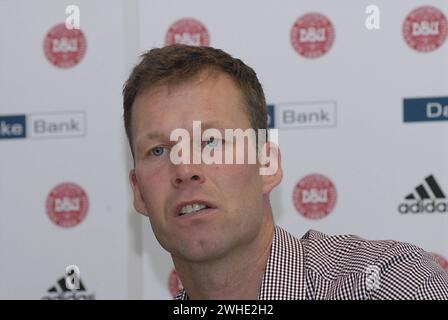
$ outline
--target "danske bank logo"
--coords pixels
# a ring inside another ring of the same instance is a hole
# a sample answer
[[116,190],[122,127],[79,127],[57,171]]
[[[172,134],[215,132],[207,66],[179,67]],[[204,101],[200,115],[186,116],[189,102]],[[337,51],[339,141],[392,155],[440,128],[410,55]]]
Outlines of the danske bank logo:
[[436,97],[434,98],[416,98],[404,99],[403,103],[404,111],[403,109],[404,122],[415,122],[438,121],[448,121],[448,97]]
[[15,115],[0,116],[0,139],[33,138],[49,138],[72,137],[82,137],[86,135],[86,113],[83,111],[65,111],[61,112],[52,112]]
[[336,112],[337,106],[336,101],[314,101],[310,102],[280,103],[273,105],[268,105],[268,128],[289,129],[300,129],[317,128],[336,127]]
[[26,136],[26,115],[10,115],[8,116],[0,116],[0,139],[4,139],[25,138]]
[[402,214],[407,214],[411,213],[415,214],[422,213],[448,213],[448,203],[445,194],[433,175],[430,175],[425,178],[423,183],[415,187],[415,191],[408,194],[403,202],[399,204],[398,211]]

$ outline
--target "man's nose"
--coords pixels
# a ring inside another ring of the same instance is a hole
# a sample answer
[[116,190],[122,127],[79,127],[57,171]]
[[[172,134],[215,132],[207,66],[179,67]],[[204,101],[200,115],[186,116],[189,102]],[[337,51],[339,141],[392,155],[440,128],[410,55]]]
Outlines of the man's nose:
[[202,165],[190,164],[180,164],[173,167],[175,172],[172,179],[172,183],[174,187],[178,188],[184,185],[191,184],[201,184],[205,181],[201,166]]

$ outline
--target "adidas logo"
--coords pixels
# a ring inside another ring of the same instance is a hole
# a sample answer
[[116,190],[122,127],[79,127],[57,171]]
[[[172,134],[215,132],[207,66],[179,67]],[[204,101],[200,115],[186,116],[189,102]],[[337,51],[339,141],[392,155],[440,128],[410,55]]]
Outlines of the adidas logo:
[[422,184],[415,187],[415,192],[410,193],[405,197],[405,201],[398,206],[398,211],[403,214],[414,213],[448,213],[448,203],[445,194],[433,175],[429,175]]
[[44,300],[95,300],[95,296],[93,293],[89,294],[86,289],[81,279],[79,279],[79,290],[72,290],[68,289],[66,285],[66,281],[64,277],[61,277],[57,282],[55,286],[50,287],[47,291],[48,295],[41,298]]

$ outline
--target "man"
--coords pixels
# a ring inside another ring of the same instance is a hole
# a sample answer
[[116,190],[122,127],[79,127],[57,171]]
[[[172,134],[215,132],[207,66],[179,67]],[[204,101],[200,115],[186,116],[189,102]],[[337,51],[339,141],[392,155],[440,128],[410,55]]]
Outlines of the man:
[[[393,241],[367,241],[354,236],[328,236],[311,230],[300,240],[274,224],[269,194],[282,178],[279,148],[273,143],[259,144],[249,143],[243,146],[244,163],[190,161],[198,142],[186,143],[194,149],[178,148],[179,139],[173,139],[173,133],[180,128],[194,136],[195,121],[200,121],[201,128],[214,129],[215,135],[201,138],[199,145],[201,154],[212,154],[217,159],[236,160],[233,156],[226,158],[225,154],[242,147],[217,134],[229,129],[262,130],[267,127],[267,114],[264,94],[254,70],[217,48],[175,45],[148,51],[132,72],[124,87],[124,121],[135,165],[129,175],[133,191],[135,209],[149,218],[154,234],[163,248],[169,251],[184,288],[178,299],[448,299],[448,276],[428,253],[414,246]],[[258,154],[269,155],[269,163],[262,157],[253,162],[248,161],[247,153],[255,147]],[[275,170],[269,174],[260,174],[260,167],[274,166]]]

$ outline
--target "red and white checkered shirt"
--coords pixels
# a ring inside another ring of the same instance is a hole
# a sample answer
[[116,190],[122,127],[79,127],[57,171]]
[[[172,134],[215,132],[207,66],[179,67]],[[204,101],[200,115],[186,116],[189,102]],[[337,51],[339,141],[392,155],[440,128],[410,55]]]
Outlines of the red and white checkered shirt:
[[[332,299],[448,299],[448,274],[435,260],[432,255],[420,248],[410,244],[390,240],[384,241],[370,241],[351,235],[328,236],[319,232],[310,230],[299,240],[281,228],[276,225],[275,233],[258,300]],[[188,300],[188,295],[184,289],[174,298],[180,300]]]

